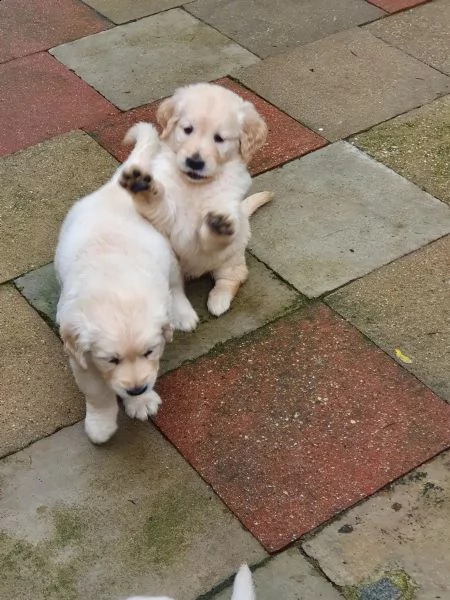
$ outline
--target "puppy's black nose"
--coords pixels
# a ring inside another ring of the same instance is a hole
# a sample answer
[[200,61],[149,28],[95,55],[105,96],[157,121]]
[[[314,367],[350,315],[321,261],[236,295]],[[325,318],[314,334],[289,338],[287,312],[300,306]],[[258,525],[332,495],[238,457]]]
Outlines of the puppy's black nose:
[[203,169],[205,165],[205,163],[202,159],[199,153],[194,153],[191,157],[187,157],[185,162],[188,167],[194,171],[199,171]]
[[148,385],[143,385],[143,386],[131,388],[126,390],[127,394],[131,396],[137,396],[142,394],[148,389]]

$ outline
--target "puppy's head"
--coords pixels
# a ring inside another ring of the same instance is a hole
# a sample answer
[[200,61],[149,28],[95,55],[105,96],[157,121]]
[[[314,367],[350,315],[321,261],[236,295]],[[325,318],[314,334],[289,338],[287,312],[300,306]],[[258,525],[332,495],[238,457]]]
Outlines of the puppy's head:
[[80,302],[60,317],[60,332],[66,351],[81,369],[95,369],[115,394],[123,398],[149,395],[155,383],[165,343],[173,338],[168,316],[163,310],[157,312],[146,298],[126,297],[122,292],[121,296],[104,295],[100,298],[91,297]]
[[157,113],[158,122],[163,129],[161,138],[166,141],[175,154],[178,168],[186,179],[194,183],[208,182],[218,176],[223,165],[232,160],[241,159],[247,164],[253,155],[265,142],[267,135],[267,126],[250,102],[245,101],[236,94],[220,86],[204,83],[191,85],[177,90],[174,95],[161,103]]

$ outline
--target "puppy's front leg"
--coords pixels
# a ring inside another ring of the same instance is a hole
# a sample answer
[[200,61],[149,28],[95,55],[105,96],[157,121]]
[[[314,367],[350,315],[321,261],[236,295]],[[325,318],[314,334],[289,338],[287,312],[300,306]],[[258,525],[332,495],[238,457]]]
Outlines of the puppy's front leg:
[[132,166],[124,168],[118,181],[121,186],[130,194],[137,212],[149,222],[164,235],[169,235],[171,223],[170,222],[171,216],[165,201],[163,186],[153,178],[150,173],[138,167]]
[[231,303],[241,284],[245,282],[248,276],[248,270],[245,261],[245,255],[243,254],[239,263],[232,266],[224,267],[213,272],[213,276],[215,280],[215,284],[209,295],[207,304],[209,312],[215,316],[219,316],[227,311],[230,307]]
[[234,241],[238,226],[238,222],[234,215],[220,212],[210,211],[205,216],[200,228],[199,235],[202,247],[206,251],[212,251],[219,250],[230,244]]
[[78,386],[85,396],[86,402],[85,431],[91,442],[95,444],[102,444],[106,442],[113,436],[117,429],[118,404],[114,392],[106,385],[98,374],[94,372],[93,368],[89,365],[87,369],[82,369],[74,359],[70,358],[70,364],[73,374]]

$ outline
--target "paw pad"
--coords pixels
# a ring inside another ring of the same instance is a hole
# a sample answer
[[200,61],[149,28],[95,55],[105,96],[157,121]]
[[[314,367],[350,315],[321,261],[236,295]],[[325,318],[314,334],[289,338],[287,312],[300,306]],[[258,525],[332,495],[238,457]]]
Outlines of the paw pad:
[[124,188],[132,192],[136,193],[149,190],[152,184],[152,178],[150,174],[143,172],[137,168],[131,168],[123,171],[119,180],[120,185]]
[[234,228],[232,220],[227,216],[209,212],[206,217],[206,221],[209,227],[219,235],[225,235],[230,236],[234,234]]

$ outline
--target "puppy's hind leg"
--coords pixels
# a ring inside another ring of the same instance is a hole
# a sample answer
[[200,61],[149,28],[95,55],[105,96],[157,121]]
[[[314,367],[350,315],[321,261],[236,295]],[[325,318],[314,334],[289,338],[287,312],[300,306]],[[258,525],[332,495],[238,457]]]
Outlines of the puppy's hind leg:
[[195,329],[200,319],[185,294],[183,280],[178,263],[174,257],[171,267],[170,274],[170,284],[172,304],[171,311],[172,326],[176,329],[184,331],[191,331]]
[[209,312],[215,316],[219,316],[227,311],[230,307],[231,303],[241,284],[245,282],[248,276],[248,270],[245,261],[245,255],[239,264],[231,266],[223,267],[213,272],[213,276],[215,280],[215,284],[209,295],[207,304]]

